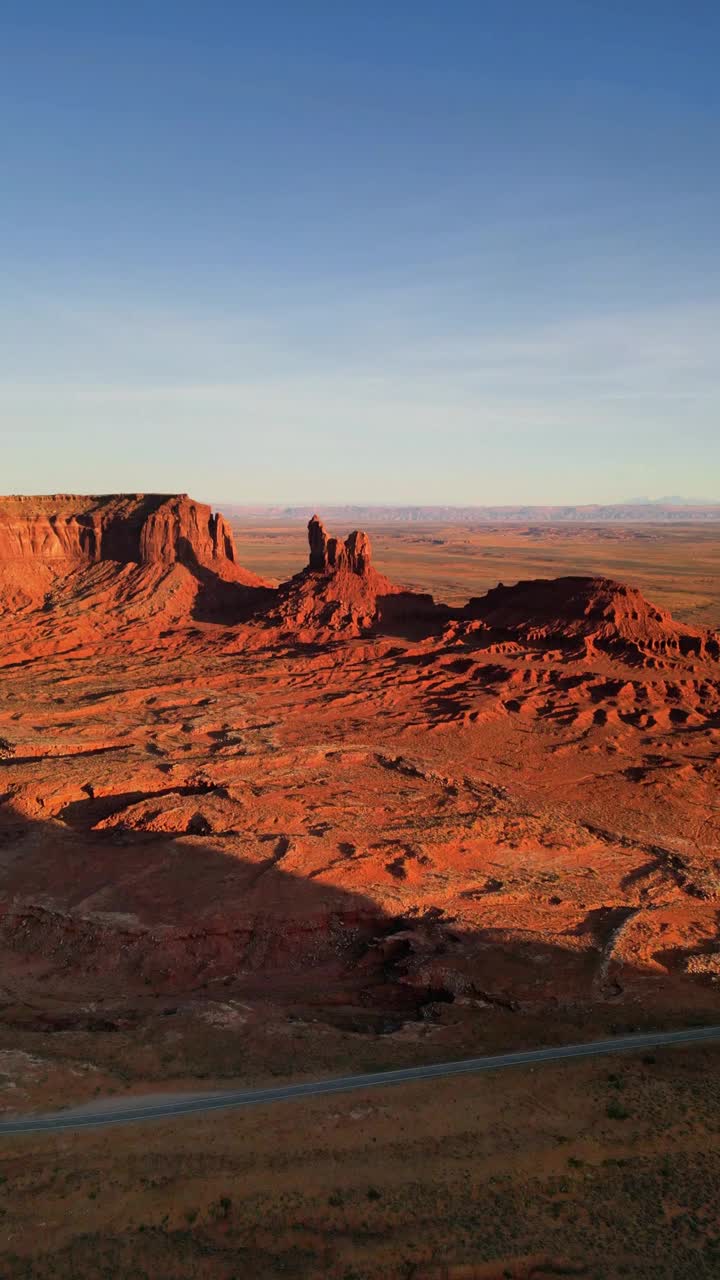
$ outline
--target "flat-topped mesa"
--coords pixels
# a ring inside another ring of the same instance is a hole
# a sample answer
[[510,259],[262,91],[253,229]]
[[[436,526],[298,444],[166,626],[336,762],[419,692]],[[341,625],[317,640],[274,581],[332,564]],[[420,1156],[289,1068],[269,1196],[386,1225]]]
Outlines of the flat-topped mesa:
[[125,495],[0,497],[0,614],[7,616],[22,610],[43,610],[49,625],[63,615],[63,609],[93,615],[95,625],[106,625],[130,608],[134,618],[193,619],[231,622],[244,615],[252,603],[245,589],[267,588],[268,584],[238,564],[232,532],[222,516],[185,495]]
[[360,575],[366,574],[371,568],[371,550],[369,537],[365,532],[356,530],[349,534],[344,543],[335,537],[329,537],[318,515],[313,515],[308,524],[308,537],[310,550],[309,561],[310,572],[329,574],[345,570]]
[[209,506],[194,501],[186,495],[134,495],[73,496],[69,495],[0,497],[0,561],[68,562],[77,565],[107,561],[139,565],[185,563],[237,565],[237,557],[232,534],[222,515],[213,513]]

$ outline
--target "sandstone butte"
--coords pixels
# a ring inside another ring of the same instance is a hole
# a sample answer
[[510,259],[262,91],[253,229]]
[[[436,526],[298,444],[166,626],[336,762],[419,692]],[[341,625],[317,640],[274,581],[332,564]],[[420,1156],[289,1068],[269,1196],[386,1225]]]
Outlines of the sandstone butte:
[[239,565],[232,532],[222,516],[182,494],[0,498],[0,923],[6,1023],[30,1009],[36,1025],[89,1026],[87,1009],[102,1004],[105,1023],[147,1007],[148,998],[188,1010],[230,998],[244,1002],[249,1035],[272,1008],[311,1010],[317,1023],[359,1031],[411,1024],[483,1027],[493,1011],[605,1024],[618,1016],[716,1016],[718,1006],[720,651],[717,635],[681,625],[630,587],[605,579],[574,577],[502,585],[458,609],[394,586],[374,567],[368,535],[357,531],[341,542],[311,518],[308,564],[285,584],[267,583]]

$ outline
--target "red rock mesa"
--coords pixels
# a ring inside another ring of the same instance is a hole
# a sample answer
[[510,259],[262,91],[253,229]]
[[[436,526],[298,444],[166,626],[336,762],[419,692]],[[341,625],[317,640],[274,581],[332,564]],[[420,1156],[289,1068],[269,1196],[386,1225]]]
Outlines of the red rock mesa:
[[[206,570],[218,581],[251,587],[263,585],[258,577],[239,567],[232,532],[223,517],[185,495],[139,495],[0,497],[0,606],[12,609],[39,604],[72,580],[71,595],[82,596],[89,608],[97,585],[105,607],[112,578],[96,571],[101,565],[114,569],[117,587],[124,594],[159,584],[174,566],[183,566],[196,574]],[[130,578],[117,572],[120,568],[147,571]],[[175,587],[181,589],[181,579],[176,575]]]

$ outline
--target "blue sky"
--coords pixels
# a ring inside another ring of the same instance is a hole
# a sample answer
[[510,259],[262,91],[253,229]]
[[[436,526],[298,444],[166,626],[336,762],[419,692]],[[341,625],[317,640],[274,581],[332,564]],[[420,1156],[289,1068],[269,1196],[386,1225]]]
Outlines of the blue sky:
[[162,0],[116,4],[4,0],[0,46],[0,434],[3,491],[183,490],[216,501],[539,502],[613,501],[637,494],[720,495],[719,5],[701,0],[392,0],[268,0],[264,3]]

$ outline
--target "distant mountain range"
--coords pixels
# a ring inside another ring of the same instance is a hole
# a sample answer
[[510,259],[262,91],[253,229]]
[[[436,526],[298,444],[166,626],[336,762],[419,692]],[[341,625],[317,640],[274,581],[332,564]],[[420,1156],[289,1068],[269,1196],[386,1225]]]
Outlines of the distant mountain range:
[[639,497],[627,499],[625,505],[655,505],[677,507],[717,507],[720,503],[720,499],[700,498],[677,496],[665,496],[657,498]]
[[639,498],[618,504],[566,505],[562,506],[544,505],[455,506],[445,505],[386,505],[364,504],[350,505],[302,504],[294,505],[272,504],[255,505],[220,502],[212,504],[228,517],[244,522],[268,519],[291,523],[306,521],[317,511],[324,518],[344,527],[361,527],[366,525],[414,523],[468,524],[477,523],[549,524],[563,522],[598,523],[662,522],[669,523],[720,521],[720,501],[668,497],[659,499]]

